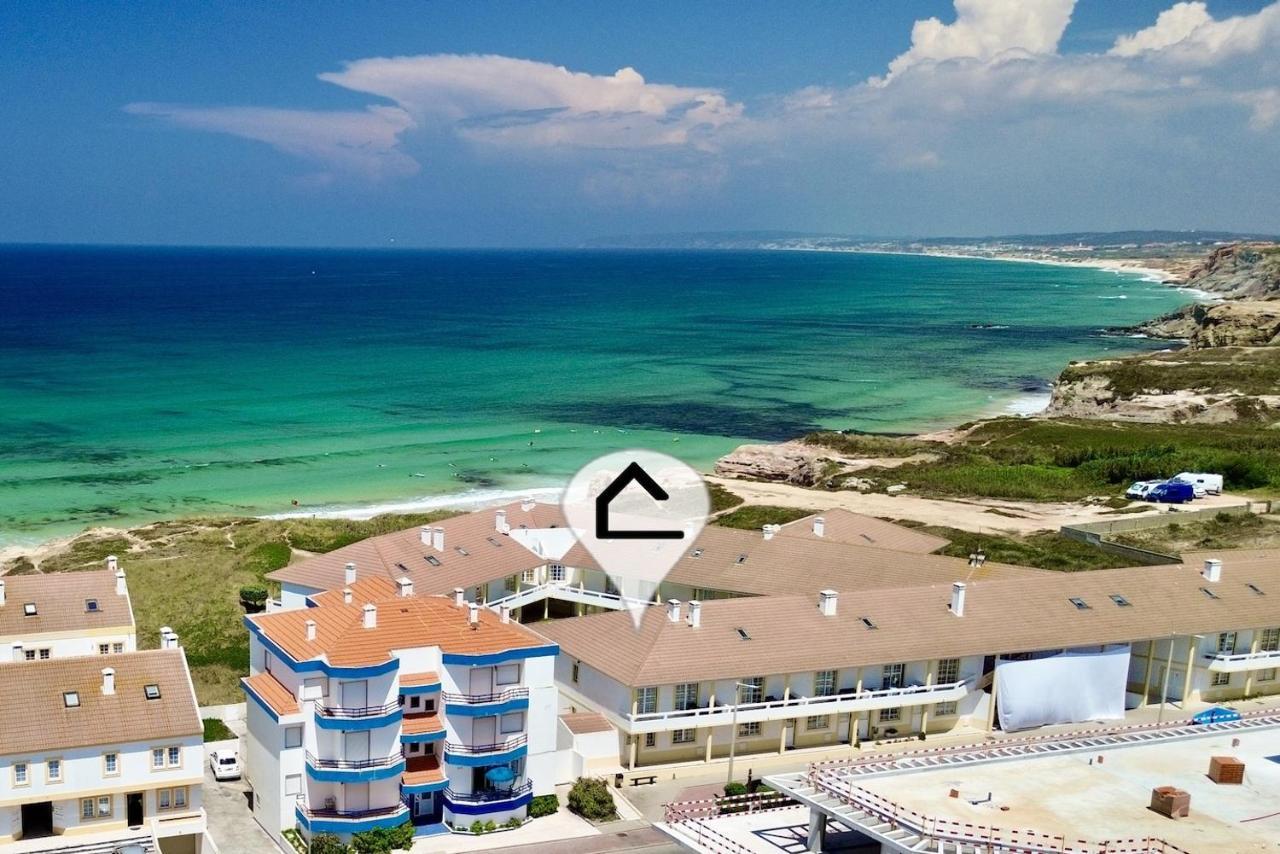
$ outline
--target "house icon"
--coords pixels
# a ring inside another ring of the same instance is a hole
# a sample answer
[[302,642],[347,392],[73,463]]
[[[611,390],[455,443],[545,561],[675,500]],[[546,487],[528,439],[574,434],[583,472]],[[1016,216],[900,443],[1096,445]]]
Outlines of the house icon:
[[634,482],[642,488],[656,501],[666,501],[670,497],[666,490],[636,462],[632,461],[624,469],[595,499],[595,534],[597,539],[639,539],[676,540],[684,538],[684,532],[680,530],[663,529],[653,530],[615,530],[610,526],[609,505],[627,486]]

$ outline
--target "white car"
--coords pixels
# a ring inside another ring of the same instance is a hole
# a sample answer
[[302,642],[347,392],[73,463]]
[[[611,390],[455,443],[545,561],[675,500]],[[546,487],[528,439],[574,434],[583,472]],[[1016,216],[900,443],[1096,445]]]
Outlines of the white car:
[[221,749],[211,752],[209,760],[214,778],[219,781],[239,779],[242,775],[236,751],[232,749]]
[[1126,490],[1125,497],[1131,499],[1142,500],[1146,499],[1151,490],[1156,486],[1164,482],[1162,481],[1139,481],[1134,483]]

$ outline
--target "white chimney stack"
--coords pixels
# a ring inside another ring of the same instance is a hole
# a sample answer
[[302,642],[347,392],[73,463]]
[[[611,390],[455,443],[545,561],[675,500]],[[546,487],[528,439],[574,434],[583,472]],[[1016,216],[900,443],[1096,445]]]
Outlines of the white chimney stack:
[[464,603],[464,589],[460,587],[456,587],[454,590],[454,603],[456,607],[462,607]]
[[501,604],[499,607],[501,622],[505,624],[510,623],[510,607],[505,604]]
[[445,530],[441,527],[437,527],[433,529],[433,546],[436,551],[443,552],[445,547]]
[[963,616],[964,612],[966,591],[966,583],[957,581],[953,583],[950,609],[953,614],[957,616]]
[[689,606],[689,612],[688,621],[691,628],[699,628],[700,624],[700,618],[702,603],[696,600],[690,600],[688,604]]
[[469,609],[468,620],[473,629],[476,628],[479,622],[479,605],[475,603],[469,603]]
[[774,524],[765,524],[762,528],[764,540],[771,540],[780,529],[780,525]]
[[118,557],[114,555],[108,555],[106,558],[106,568],[113,573],[117,571],[119,567],[118,562]]
[[814,518],[812,527],[813,533],[816,537],[824,537],[825,533],[825,518],[820,516]]
[[505,509],[498,509],[495,514],[495,527],[496,531],[502,534],[508,534],[510,530]]
[[125,573],[121,570],[117,569],[115,573],[116,593],[121,596],[127,595],[127,586]]
[[174,634],[173,629],[168,626],[162,626],[159,630],[161,649],[170,649],[170,636]]
[[349,588],[342,589],[343,603],[348,605],[352,603],[353,599],[353,591]]
[[6,602],[6,596],[5,581],[2,579],[0,579],[0,607],[4,606]]
[[1203,575],[1206,581],[1213,583],[1220,582],[1222,573],[1222,563],[1221,559],[1211,558],[1205,560],[1204,564]]
[[316,641],[317,626],[316,621],[308,619],[304,622],[305,628],[305,636],[307,641]]
[[406,576],[402,576],[397,581],[398,595],[402,597],[412,597],[414,590],[412,580]]
[[357,574],[356,563],[350,562],[345,564],[344,581],[345,586],[349,586],[355,583],[357,578]]
[[372,629],[376,627],[377,623],[377,608],[373,603],[368,603],[363,606],[363,627],[366,629]]
[[819,596],[819,608],[823,616],[828,617],[836,616],[837,608],[838,596],[837,591],[828,589],[820,591]]
[[23,661],[25,658],[23,645],[21,642],[12,644],[12,661],[16,662]]
[[429,526],[422,526],[420,529],[420,538],[421,544],[430,547],[432,544],[432,528]]
[[668,620],[673,623],[678,623],[681,618],[681,600],[673,598],[668,601]]
[[535,500],[531,497],[527,497],[521,500],[521,510],[527,513],[533,510],[535,506]]
[[108,667],[102,669],[102,693],[105,695],[115,695],[115,669]]

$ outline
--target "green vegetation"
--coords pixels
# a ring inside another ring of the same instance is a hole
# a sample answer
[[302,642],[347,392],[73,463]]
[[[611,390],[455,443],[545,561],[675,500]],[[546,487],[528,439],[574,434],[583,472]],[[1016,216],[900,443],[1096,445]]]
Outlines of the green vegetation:
[[1280,548],[1280,519],[1274,516],[1219,513],[1207,521],[1172,523],[1154,528],[1114,535],[1111,539],[1119,543],[1172,554],[1195,550],[1250,548]]
[[1096,547],[1061,535],[1055,532],[1048,532],[1019,537],[1004,535],[994,536],[938,526],[922,526],[918,530],[950,539],[951,543],[938,554],[966,558],[980,549],[985,554],[988,561],[1069,572],[1129,566],[1133,565],[1133,560],[1106,552]]
[[912,437],[901,437],[828,431],[806,435],[802,440],[804,443],[827,448],[842,455],[853,457],[878,457],[897,458],[910,456],[917,453],[935,450],[934,443],[919,440]]
[[384,854],[396,850],[407,850],[413,846],[414,828],[411,822],[406,821],[399,826],[392,828],[377,828],[353,834],[350,849],[357,854]]
[[1072,363],[1060,376],[1062,382],[1078,381],[1092,377],[1102,377],[1109,381],[1111,389],[1123,396],[1153,392],[1166,393],[1188,389],[1211,393],[1235,392],[1246,395],[1272,395],[1280,388],[1280,347],[1215,347],[1195,350],[1187,349],[1115,360]]
[[568,806],[571,811],[580,816],[591,821],[604,821],[617,819],[617,812],[606,782],[599,778],[580,777],[573,784],[568,795]]
[[734,781],[725,784],[723,788],[724,794],[727,797],[741,796],[749,793],[749,788],[745,783]]
[[473,821],[469,828],[470,832],[475,835],[494,832],[498,828],[493,820],[482,821],[478,819]]
[[[281,834],[295,851],[299,854],[307,854],[307,845],[302,836],[296,828],[289,828],[282,830]],[[312,850],[318,854],[322,854],[322,849],[313,847]],[[334,837],[335,842],[338,837]]]
[[203,718],[204,735],[203,740],[207,742],[227,740],[236,738],[235,734],[230,730],[222,720],[215,718]]
[[558,811],[559,804],[557,796],[553,794],[532,797],[528,810],[528,815],[532,818],[538,818],[553,814]]
[[812,509],[795,508],[767,505],[746,505],[715,519],[715,524],[732,528],[758,530],[765,524],[785,524],[820,511]]
[[310,842],[310,854],[349,854],[350,847],[343,843],[337,835],[330,833],[319,833],[312,836]]
[[733,508],[743,503],[743,499],[719,484],[711,483],[708,487],[712,513],[716,513]]

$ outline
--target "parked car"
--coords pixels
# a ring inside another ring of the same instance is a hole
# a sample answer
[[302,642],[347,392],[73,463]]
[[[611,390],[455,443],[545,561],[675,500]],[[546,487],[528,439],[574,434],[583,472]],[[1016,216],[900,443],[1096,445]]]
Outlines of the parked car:
[[214,777],[217,781],[240,779],[241,771],[236,750],[225,748],[212,751],[209,760]]
[[1196,491],[1197,497],[1201,497],[1205,494],[1221,494],[1224,485],[1223,476],[1219,474],[1188,472],[1182,472],[1175,476],[1173,480],[1192,484]]
[[1137,500],[1145,500],[1152,489],[1164,481],[1136,481],[1125,491],[1125,497]]
[[1152,488],[1148,495],[1148,500],[1161,503],[1178,504],[1191,502],[1195,496],[1193,488],[1190,484],[1176,481],[1167,481]]

